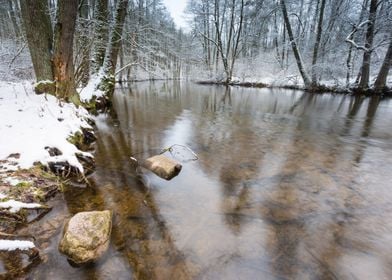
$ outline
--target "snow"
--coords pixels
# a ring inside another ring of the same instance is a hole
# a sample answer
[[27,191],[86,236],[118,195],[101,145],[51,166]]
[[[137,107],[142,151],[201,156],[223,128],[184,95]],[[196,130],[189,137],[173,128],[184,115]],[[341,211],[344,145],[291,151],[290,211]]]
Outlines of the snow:
[[35,88],[41,85],[46,84],[53,84],[54,82],[50,80],[42,80],[38,82],[33,85],[34,89]]
[[30,249],[35,248],[35,247],[34,243],[30,241],[16,240],[6,240],[0,239],[0,251],[11,251],[19,249],[22,250],[26,250]]
[[92,97],[96,97],[96,98],[100,97],[104,95],[104,92],[98,89],[98,87],[103,75],[103,72],[100,72],[100,73],[93,75],[90,79],[88,83],[85,88],[83,88],[80,92],[80,100],[83,102],[88,102],[94,98]]
[[[83,172],[83,168],[76,156],[77,152],[87,156],[91,156],[91,154],[83,152],[78,149],[74,145],[67,141],[67,138],[77,132],[81,132],[81,127],[86,128],[91,128],[87,121],[89,114],[83,107],[77,108],[75,105],[67,103],[60,103],[53,95],[36,95],[31,84],[27,82],[19,83],[0,82],[0,130],[0,160],[7,160],[7,162],[0,165],[0,171],[13,170],[20,168],[31,168],[35,162],[40,162],[45,165],[49,162],[66,161]],[[63,153],[59,156],[51,157],[45,147],[56,147]],[[20,157],[8,157],[12,154],[20,154]]]
[[15,186],[21,182],[23,182],[18,179],[13,177],[6,177],[8,178],[4,178],[3,181],[10,184],[11,186]]
[[1,202],[0,203],[0,208],[10,209],[8,210],[12,213],[15,213],[19,211],[22,208],[26,208],[30,209],[39,208],[43,206],[37,203],[24,203],[19,201],[13,200],[7,200],[9,201]]
[[3,199],[7,197],[7,196],[1,193],[0,194],[0,199]]

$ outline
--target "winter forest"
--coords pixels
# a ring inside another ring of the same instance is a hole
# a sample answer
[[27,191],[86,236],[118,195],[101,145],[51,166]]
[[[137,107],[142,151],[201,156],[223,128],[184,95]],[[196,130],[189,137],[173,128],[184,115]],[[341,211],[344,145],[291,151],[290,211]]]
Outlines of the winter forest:
[[[216,0],[188,1],[185,13],[188,27],[186,31],[177,28],[161,0],[143,1],[88,1],[22,1],[2,0],[0,29],[2,65],[1,79],[30,78],[35,74],[31,67],[32,60],[37,80],[53,80],[56,76],[55,53],[66,51],[65,56],[73,58],[67,62],[67,75],[71,75],[75,88],[86,85],[90,77],[97,73],[105,63],[117,81],[164,79],[186,79],[231,82],[258,82],[270,85],[302,85],[316,88],[320,86],[356,88],[362,90],[374,88],[380,91],[386,87],[392,52],[391,33],[391,0],[356,0],[340,1],[328,0],[268,1]],[[57,32],[60,25],[64,25],[64,38]],[[53,68],[53,73],[46,68]]]
[[392,279],[392,176],[392,0],[4,0],[0,0],[0,279],[262,279],[271,280],[302,279]]

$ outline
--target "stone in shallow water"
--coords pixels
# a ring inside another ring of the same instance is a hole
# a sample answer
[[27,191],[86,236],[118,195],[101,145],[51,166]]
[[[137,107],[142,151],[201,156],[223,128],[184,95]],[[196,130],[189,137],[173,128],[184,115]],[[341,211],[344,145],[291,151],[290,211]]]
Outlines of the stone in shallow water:
[[142,162],[142,166],[151,171],[160,177],[169,180],[178,175],[182,168],[181,164],[163,155],[157,155],[152,157],[151,157]]
[[103,255],[108,248],[110,240],[110,236],[112,223],[112,213],[108,210],[102,211],[81,212],[73,216],[65,227],[63,235],[59,245],[60,252],[64,254],[74,263],[78,265],[96,261],[98,259]]

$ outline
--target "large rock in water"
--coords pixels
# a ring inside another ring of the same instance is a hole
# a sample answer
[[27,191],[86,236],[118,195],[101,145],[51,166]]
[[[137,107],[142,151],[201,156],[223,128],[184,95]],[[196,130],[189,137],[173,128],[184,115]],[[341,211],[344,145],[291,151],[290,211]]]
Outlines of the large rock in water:
[[95,261],[103,255],[108,248],[110,240],[110,236],[112,224],[112,213],[108,210],[103,211],[81,212],[72,217],[69,221],[64,230],[63,237],[60,242],[59,247],[60,252],[64,254],[73,262],[78,265]]

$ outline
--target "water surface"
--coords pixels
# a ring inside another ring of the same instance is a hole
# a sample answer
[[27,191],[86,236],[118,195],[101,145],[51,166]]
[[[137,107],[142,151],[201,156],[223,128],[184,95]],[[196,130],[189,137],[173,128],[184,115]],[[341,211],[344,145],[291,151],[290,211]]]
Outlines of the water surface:
[[[129,88],[118,89],[114,97],[115,113],[97,116],[96,171],[89,179],[91,186],[87,188],[68,188],[64,194],[67,204],[57,209],[67,217],[80,211],[110,209],[115,211],[111,246],[105,257],[96,264],[81,268],[73,268],[56,250],[62,226],[44,250],[47,260],[31,273],[37,279],[348,279],[392,279],[392,102],[388,100],[369,99],[338,95],[314,95],[294,90],[229,88],[163,82],[134,84]],[[182,172],[171,181],[166,181],[145,170],[136,173],[128,157],[146,158],[175,143],[189,146],[199,155],[199,161],[184,162]]]

